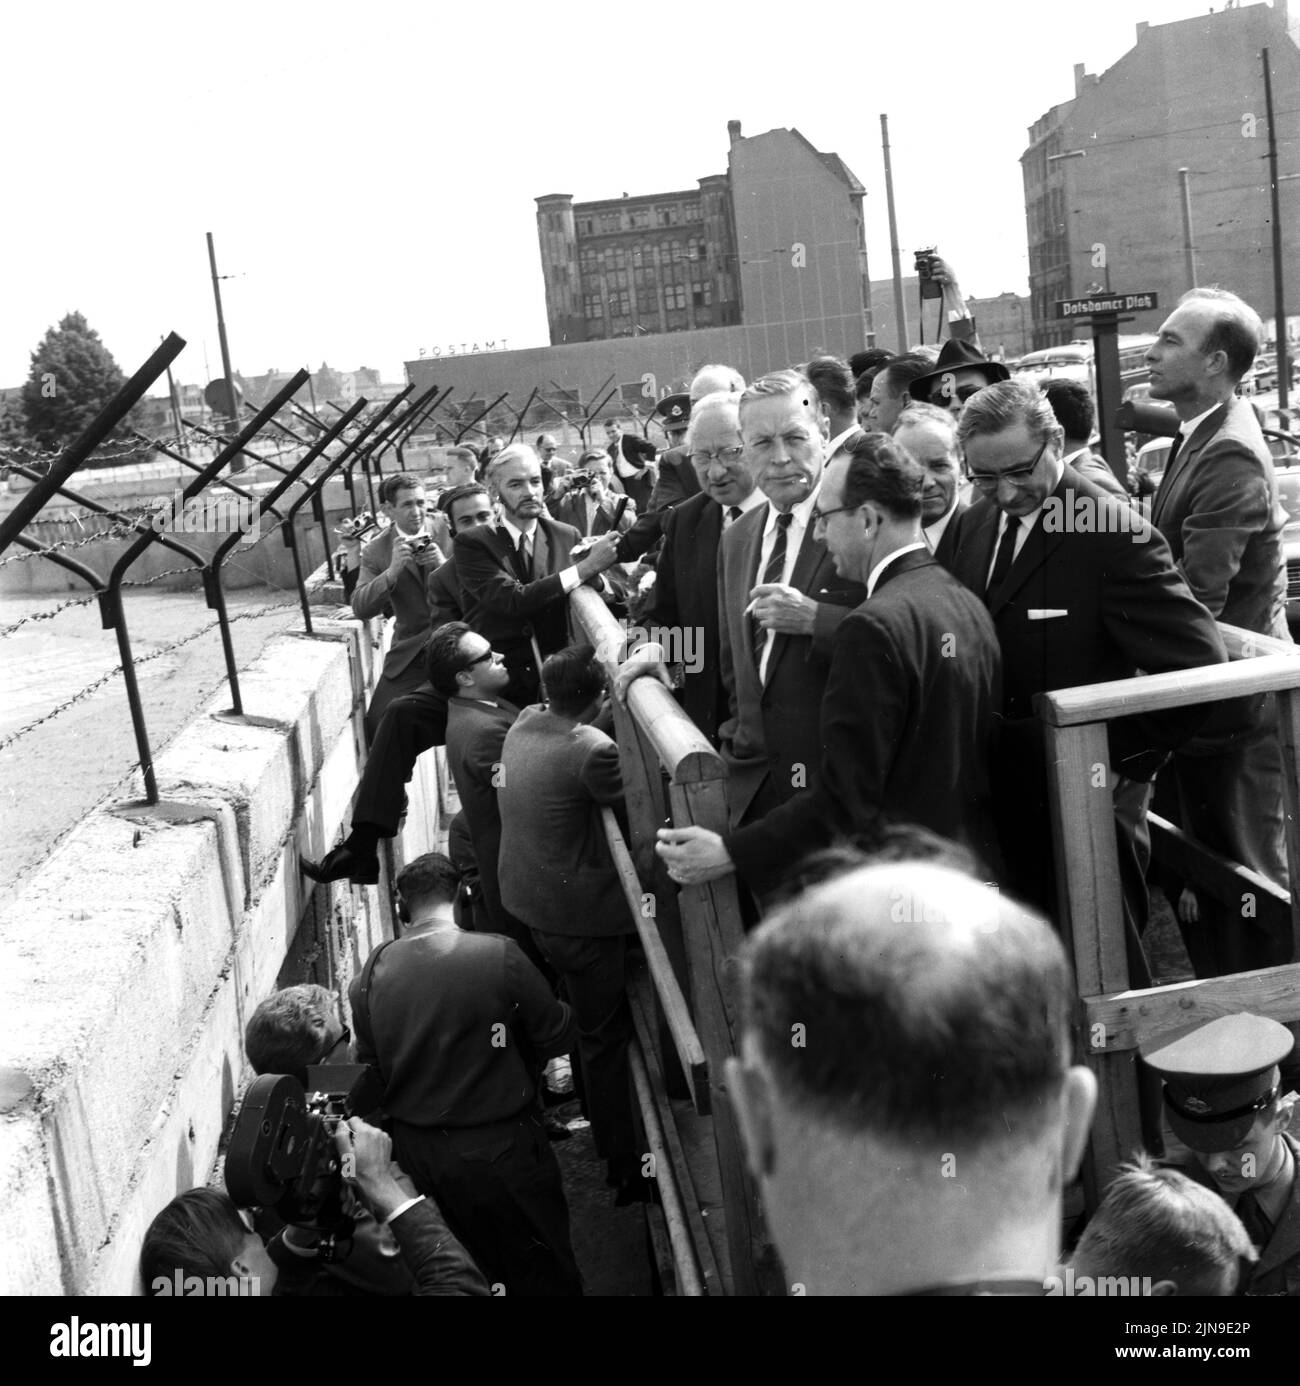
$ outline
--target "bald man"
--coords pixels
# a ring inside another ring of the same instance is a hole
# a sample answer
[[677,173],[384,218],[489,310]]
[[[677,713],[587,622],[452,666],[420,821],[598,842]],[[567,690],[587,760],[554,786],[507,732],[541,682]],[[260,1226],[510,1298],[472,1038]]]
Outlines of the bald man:
[[728,1088],[791,1292],[824,1295],[1043,1295],[1057,1269],[1063,1191],[1080,1163],[1096,1099],[1096,1080],[1088,1068],[1070,1065],[1071,980],[1060,940],[1043,920],[957,870],[899,861],[850,871],[800,895],[749,937],[741,956],[743,1021],[740,1055],[728,1060]]

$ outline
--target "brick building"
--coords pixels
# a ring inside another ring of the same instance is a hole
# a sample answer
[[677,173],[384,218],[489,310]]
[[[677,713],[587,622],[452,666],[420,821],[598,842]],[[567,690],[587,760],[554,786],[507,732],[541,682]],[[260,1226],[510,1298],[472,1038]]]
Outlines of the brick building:
[[[1135,46],[1099,77],[1074,66],[1075,98],[1053,107],[1032,126],[1022,163],[1027,219],[1034,348],[1048,347],[1079,335],[1080,325],[1055,319],[1054,300],[1087,294],[1095,285],[1113,291],[1156,290],[1160,307],[1136,316],[1128,332],[1153,332],[1179,295],[1191,286],[1185,242],[1179,169],[1188,168],[1196,281],[1233,289],[1270,320],[1274,307],[1266,122],[1261,50],[1268,47],[1277,118],[1280,174],[1300,172],[1300,19],[1288,14],[1286,0],[1274,3],[1227,9],[1161,26],[1138,23]],[[1293,267],[1287,290],[1287,316],[1300,313],[1300,180],[1280,183],[1284,264]]]

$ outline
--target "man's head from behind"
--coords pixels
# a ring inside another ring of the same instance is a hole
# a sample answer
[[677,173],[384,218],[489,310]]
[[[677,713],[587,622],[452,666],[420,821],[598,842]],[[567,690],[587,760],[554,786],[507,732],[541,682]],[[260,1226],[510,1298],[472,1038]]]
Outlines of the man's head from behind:
[[306,1067],[326,1062],[348,1035],[339,1018],[338,997],[325,987],[313,984],[300,984],[278,990],[260,1003],[248,1021],[245,1032],[245,1050],[250,1064],[256,1074],[288,1074],[306,1084]]
[[819,356],[812,359],[803,367],[803,371],[816,389],[823,413],[829,421],[832,433],[837,434],[856,423],[854,381],[847,364],[835,356]]
[[588,722],[598,709],[607,684],[605,672],[593,646],[589,644],[580,644],[567,647],[548,657],[542,667],[542,682],[546,691],[548,710],[556,715]]
[[1064,433],[1064,448],[1072,453],[1087,445],[1092,437],[1096,413],[1090,392],[1082,381],[1065,378],[1053,378],[1042,381],[1041,389]]
[[[182,1293],[220,1295],[248,1293],[271,1295],[278,1273],[259,1237],[246,1226],[234,1202],[223,1192],[209,1188],[193,1188],[175,1197],[153,1220],[145,1234],[140,1257],[140,1270],[146,1295],[175,1295],[175,1276],[197,1277],[197,1283],[186,1284]],[[230,1283],[231,1276],[245,1282],[238,1289]]]
[[1143,1154],[1121,1169],[1086,1229],[1070,1261],[1076,1277],[1147,1279],[1153,1296],[1226,1296],[1235,1294],[1243,1266],[1256,1260],[1256,1252],[1240,1220],[1219,1195],[1174,1169],[1161,1168]]
[[1045,1275],[1056,1259],[1061,1193],[1081,1157],[1097,1089],[1089,1070],[1069,1067],[1069,1021],[1074,997],[1061,943],[1044,921],[962,873],[937,865],[893,862],[840,875],[785,906],[748,939],[742,958],[743,1035],[741,1057],[729,1061],[730,1084],[749,1156],[789,1278],[810,1293],[893,1293],[982,1276]]
[[399,916],[405,923],[418,922],[422,914],[453,904],[459,891],[461,876],[445,853],[431,852],[419,856],[402,868],[394,882],[399,902]]
[[730,366],[710,363],[700,368],[693,377],[688,392],[692,405],[708,395],[720,392],[737,395],[741,394],[745,388],[745,381],[739,372]]

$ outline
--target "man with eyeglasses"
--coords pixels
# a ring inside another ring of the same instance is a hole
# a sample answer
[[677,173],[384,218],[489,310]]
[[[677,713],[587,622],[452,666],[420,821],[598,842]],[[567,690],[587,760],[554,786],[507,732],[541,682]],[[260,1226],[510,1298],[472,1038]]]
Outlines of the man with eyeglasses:
[[[1051,918],[1057,916],[1044,743],[1032,700],[1039,692],[1224,662],[1227,655],[1212,618],[1175,570],[1167,543],[1125,505],[1062,462],[1063,431],[1039,386],[1022,378],[985,387],[966,404],[957,428],[969,475],[979,497],[965,516],[952,572],[988,605],[1003,655],[1002,730],[992,783],[1008,886]],[[1144,820],[1148,783],[1171,748],[1186,738],[1206,715],[1203,709],[1181,709],[1156,716],[1125,718],[1110,725],[1110,766],[1120,827],[1120,862],[1130,923],[1139,930],[1146,922],[1144,864],[1134,843]],[[1132,934],[1129,966],[1145,976],[1145,965]]]
[[967,339],[953,338],[944,343],[933,371],[913,380],[908,387],[912,400],[931,404],[959,416],[967,402],[981,389],[990,384],[1005,381],[1011,376],[1008,368],[1000,362],[986,360],[978,348]]

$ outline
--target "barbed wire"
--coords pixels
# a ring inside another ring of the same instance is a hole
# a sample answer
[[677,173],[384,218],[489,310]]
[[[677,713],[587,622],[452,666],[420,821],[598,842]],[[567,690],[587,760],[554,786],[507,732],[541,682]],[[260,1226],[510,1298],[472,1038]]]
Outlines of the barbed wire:
[[[174,435],[149,441],[118,446],[101,445],[93,451],[87,461],[93,460],[97,465],[107,463],[122,463],[123,459],[160,455],[163,460],[171,460],[159,449],[176,447],[177,441]],[[9,444],[0,446],[0,469],[16,463],[46,471],[64,455],[65,449],[44,450]],[[205,431],[198,445],[215,451],[234,442],[239,435],[217,433]],[[278,457],[301,450],[303,444],[294,442],[282,446],[266,449],[261,453],[242,454],[246,461],[261,457]]]
[[[0,752],[6,750],[18,740],[95,693],[124,671],[124,664],[119,664],[38,718],[11,733],[0,741]],[[156,650],[133,659],[135,667],[151,662],[189,644],[218,627],[220,622],[214,619],[188,635]],[[297,606],[297,600],[270,604],[229,617],[230,622],[261,618],[275,611]]]
[[52,619],[62,612],[71,608],[87,605],[97,600],[98,593],[91,593],[90,595],[71,599],[63,602],[54,607],[36,612],[23,617],[7,626],[0,628],[0,639],[4,638],[30,623]]

